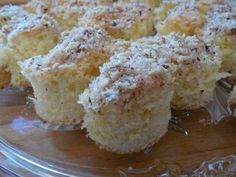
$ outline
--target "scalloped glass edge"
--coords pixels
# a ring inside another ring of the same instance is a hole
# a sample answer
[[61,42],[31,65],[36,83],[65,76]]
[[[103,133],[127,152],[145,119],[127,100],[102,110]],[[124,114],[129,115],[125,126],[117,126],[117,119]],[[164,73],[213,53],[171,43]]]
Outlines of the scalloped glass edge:
[[[209,161],[205,161],[198,169],[194,170],[183,169],[180,165],[176,164],[169,164],[156,160],[156,163],[148,168],[144,169],[134,169],[130,167],[126,169],[124,168],[111,169],[101,168],[97,169],[86,167],[76,167],[75,169],[63,168],[58,167],[34,157],[26,153],[16,149],[4,140],[5,139],[0,138],[0,152],[8,159],[13,163],[18,166],[33,174],[40,176],[58,176],[56,177],[69,176],[73,177],[80,176],[91,176],[90,170],[94,171],[95,169],[97,175],[92,174],[94,177],[109,174],[114,174],[115,176],[126,177],[133,176],[140,177],[144,175],[167,177],[204,177],[211,176],[232,177],[236,175],[236,155],[233,155],[221,158],[215,158]],[[6,169],[10,171],[12,169]]]
[[225,81],[223,79],[216,84],[216,87],[213,94],[213,99],[208,105],[206,108],[208,111],[212,119],[212,122],[216,124],[220,122],[223,119],[232,116],[232,112],[230,107],[228,103],[228,100],[230,91],[232,91],[232,86]]

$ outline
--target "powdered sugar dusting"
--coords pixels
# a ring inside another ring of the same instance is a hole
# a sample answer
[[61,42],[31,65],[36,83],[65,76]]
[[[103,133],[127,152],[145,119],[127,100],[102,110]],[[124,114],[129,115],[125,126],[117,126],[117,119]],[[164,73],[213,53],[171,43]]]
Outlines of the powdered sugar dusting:
[[224,5],[221,4],[217,5],[216,5],[209,11],[208,16],[209,19],[207,20],[209,21],[205,28],[205,31],[206,35],[221,35],[234,33],[234,32],[236,29],[236,8],[234,5],[222,4]]

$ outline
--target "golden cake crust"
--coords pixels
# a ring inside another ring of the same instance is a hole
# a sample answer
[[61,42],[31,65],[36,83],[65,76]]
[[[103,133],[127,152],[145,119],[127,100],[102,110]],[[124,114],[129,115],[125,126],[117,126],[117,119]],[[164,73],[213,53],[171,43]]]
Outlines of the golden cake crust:
[[115,3],[111,6],[98,6],[87,11],[83,18],[81,18],[79,24],[86,26],[96,26],[104,28],[110,35],[117,38],[128,39],[136,39],[147,35],[151,35],[153,32],[153,15],[152,10],[149,6],[145,4],[129,3]]
[[[161,20],[157,20],[156,28],[157,32],[163,35],[170,34],[168,33],[174,32],[178,32],[190,35],[198,34],[205,23],[205,19],[203,15],[202,15],[196,2],[194,1],[188,1],[190,2],[183,3],[175,2],[177,3],[171,2],[174,4],[170,4],[167,8],[166,17]],[[171,9],[168,11],[169,7]],[[160,18],[162,17],[157,17]]]

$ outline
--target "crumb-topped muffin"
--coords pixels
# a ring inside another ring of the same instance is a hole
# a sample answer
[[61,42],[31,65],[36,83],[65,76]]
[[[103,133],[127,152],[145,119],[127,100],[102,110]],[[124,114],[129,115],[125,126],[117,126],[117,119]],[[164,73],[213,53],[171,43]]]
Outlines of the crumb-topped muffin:
[[84,16],[80,19],[79,24],[83,26],[89,26],[102,27],[106,31],[112,36],[116,38],[120,38],[128,40],[134,40],[144,36],[151,35],[153,34],[154,25],[153,14],[152,9],[147,4],[133,3],[115,3],[110,6],[98,6],[87,11]]
[[25,79],[21,74],[19,66],[17,64],[18,61],[21,61],[40,54],[46,54],[50,49],[56,45],[60,38],[60,32],[59,34],[57,23],[53,19],[46,15],[33,15],[29,14],[20,18],[15,18],[11,20],[5,25],[2,28],[0,32],[1,38],[2,47],[0,51],[0,66],[2,63],[2,67],[5,67],[7,71],[11,73],[11,84],[16,87],[23,88],[29,86],[28,82]]
[[113,0],[59,0],[32,0],[26,4],[24,8],[29,12],[32,13],[44,14],[45,13],[54,18],[58,23],[61,31],[72,29],[73,27],[77,26],[78,22],[78,19],[83,16],[86,11],[90,8],[94,7],[101,4],[103,5],[107,5],[112,4]]
[[152,47],[154,51],[158,51],[158,57],[160,61],[164,63],[166,67],[172,70],[173,79],[175,90],[172,102],[172,107],[176,109],[185,110],[197,109],[207,105],[211,101],[213,97],[213,92],[215,87],[215,83],[220,79],[229,75],[224,73],[220,73],[221,61],[221,55],[219,49],[215,46],[205,43],[203,40],[196,36],[188,36],[172,33],[170,35],[164,36],[157,35],[152,38],[140,39],[138,44],[134,44],[139,50],[143,50],[142,43],[148,44]]
[[167,132],[168,127],[168,123],[170,119],[170,103],[173,91],[171,81],[170,72],[164,67],[154,58],[150,55],[147,55],[147,52],[153,53],[151,48],[142,44],[144,52],[132,47],[124,52],[118,53],[111,57],[111,60],[100,68],[100,76],[96,78],[80,97],[79,103],[83,105],[86,113],[84,119],[83,127],[87,129],[88,136],[97,143],[100,147],[113,152],[121,154],[131,153],[140,151],[150,146],[159,141],[162,136]]
[[110,58],[110,52],[112,44],[112,40],[108,34],[104,30],[96,28],[76,28],[71,31],[64,34],[64,39],[53,49],[47,55],[43,56],[34,57],[24,62],[20,63],[23,75],[27,78],[32,85],[34,92],[35,99],[34,100],[35,108],[38,115],[46,122],[56,125],[75,125],[80,123],[84,115],[82,106],[77,104],[78,95],[82,93],[84,90],[95,77],[99,75],[99,71],[98,67],[100,66]]
[[219,46],[223,55],[222,58],[223,63],[222,64],[222,70],[228,72],[232,73],[232,75],[231,79],[234,83],[236,79],[236,7],[231,4],[232,5],[226,4],[219,4],[221,5],[216,5],[212,7],[208,14],[208,22],[205,27],[204,30],[204,37],[211,43]]

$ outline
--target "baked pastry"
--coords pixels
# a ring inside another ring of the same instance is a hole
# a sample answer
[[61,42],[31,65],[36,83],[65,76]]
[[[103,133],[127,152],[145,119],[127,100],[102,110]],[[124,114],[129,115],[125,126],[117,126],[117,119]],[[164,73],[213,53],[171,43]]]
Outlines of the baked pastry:
[[232,74],[231,80],[235,83],[236,81],[236,27],[236,7],[232,5],[225,4],[221,5],[216,5],[212,7],[208,14],[208,22],[205,27],[204,30],[204,37],[210,42],[215,45],[219,46],[223,55],[222,58],[223,63],[222,64],[222,70],[228,72]]
[[64,33],[63,40],[53,49],[47,55],[34,57],[24,62],[20,63],[23,75],[28,79],[32,86],[34,91],[34,101],[36,112],[45,122],[56,125],[75,125],[80,123],[84,115],[82,106],[77,104],[78,95],[82,93],[84,90],[95,77],[99,75],[99,67],[110,58],[110,52],[112,44],[112,40],[108,34],[104,30],[95,28],[76,28],[71,31]]
[[156,20],[157,22],[155,26],[157,33],[164,35],[166,35],[172,32],[176,32],[183,33],[187,35],[193,35],[198,34],[205,23],[205,19],[203,14],[199,11],[199,7],[195,1],[190,1],[183,3],[178,2],[180,1],[174,1],[170,3],[167,3],[163,2],[164,5],[160,7],[160,8],[156,10]]
[[100,4],[104,4],[105,5],[110,4],[114,1],[112,0],[59,0],[61,1],[55,0],[33,0],[28,3],[24,7],[28,12],[32,13],[43,14],[45,13],[54,18],[58,23],[61,31],[72,29],[73,27],[77,26],[78,20],[79,18],[83,16],[86,11],[90,8],[94,7]]
[[79,103],[83,105],[86,113],[84,119],[83,128],[87,128],[88,136],[98,144],[102,148],[116,153],[123,154],[131,153],[140,151],[150,146],[159,141],[162,136],[167,132],[169,119],[170,120],[171,115],[170,110],[170,103],[173,91],[171,80],[170,71],[166,69],[152,56],[155,55],[150,47],[142,44],[144,51],[138,51],[135,47],[131,47],[124,52],[118,53],[111,57],[111,60],[100,68],[100,76],[96,78],[80,97]]
[[155,26],[157,33],[164,35],[168,34],[172,32],[179,32],[183,33],[187,35],[202,35],[202,31],[201,31],[204,26],[206,22],[207,17],[206,16],[209,10],[216,5],[223,5],[232,6],[232,2],[229,0],[175,0],[171,1],[167,0],[163,0],[161,3],[160,7],[156,8],[154,12],[155,16],[156,25]]
[[[2,6],[0,9],[0,29],[10,21],[14,19],[16,20],[17,19],[26,16],[27,14],[21,7],[17,6],[9,5],[5,5],[7,6]],[[1,89],[9,85],[10,84],[10,80],[11,78],[10,73],[5,70],[6,69],[6,65],[3,60],[0,59],[0,89]],[[0,36],[0,53],[4,50],[5,42],[5,40],[3,36]]]
[[98,6],[87,11],[83,17],[79,21],[80,26],[90,26],[101,27],[112,36],[116,38],[120,38],[128,40],[134,40],[144,36],[151,35],[153,34],[154,25],[152,9],[146,4],[130,3],[115,3],[111,6]]
[[146,3],[150,5],[150,6],[154,8],[159,6],[161,2],[161,0],[119,0],[119,2],[124,2],[128,3],[126,2],[139,3]]
[[0,50],[0,67],[11,73],[11,83],[12,85],[22,89],[30,85],[21,74],[19,66],[17,64],[18,61],[21,61],[29,58],[35,56],[42,54],[46,54],[52,47],[54,47],[60,38],[60,32],[59,34],[57,23],[47,15],[31,15],[29,14],[23,17],[10,20],[6,25],[4,25],[0,32],[2,47]]
[[140,44],[136,46],[142,50],[142,43],[147,44],[154,48],[158,51],[158,57],[166,66],[172,70],[173,79],[175,90],[172,102],[172,106],[174,109],[185,110],[197,109],[205,106],[212,100],[213,96],[213,92],[215,87],[215,83],[220,79],[229,76],[225,73],[220,73],[221,61],[221,56],[220,52],[216,46],[208,44],[196,36],[189,36],[172,33],[170,35],[164,36],[157,35],[152,38],[140,39],[139,42]]

